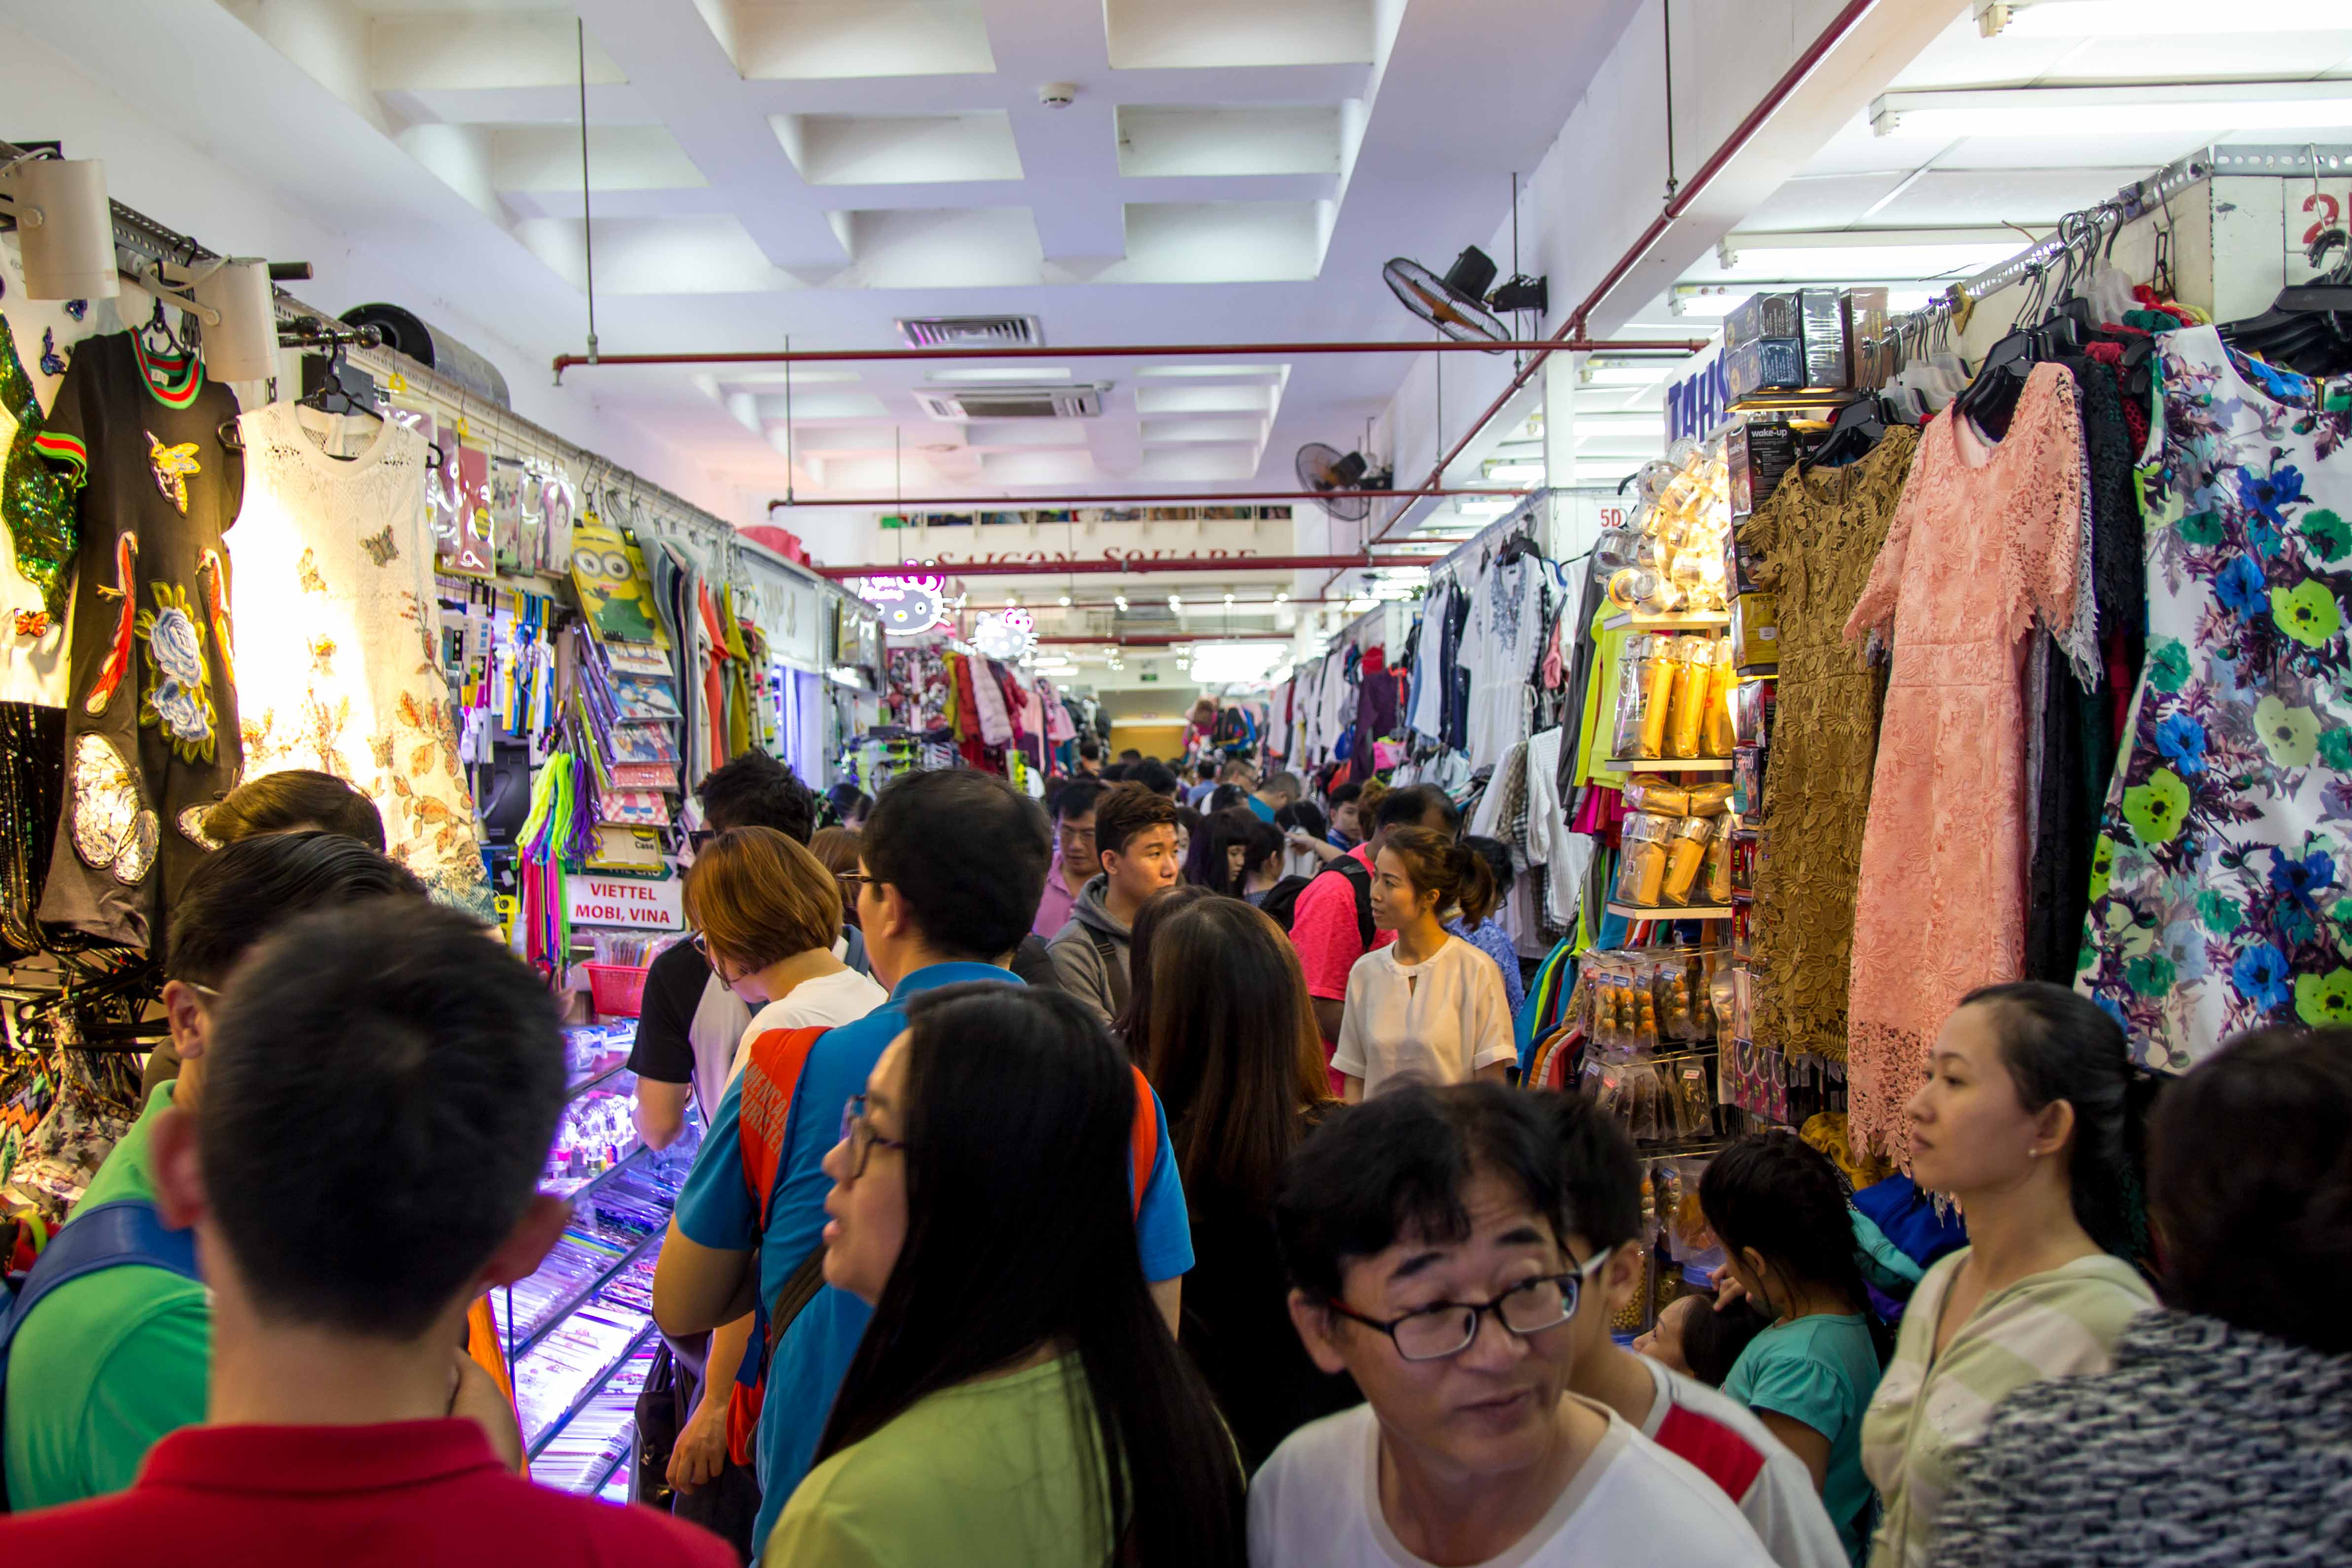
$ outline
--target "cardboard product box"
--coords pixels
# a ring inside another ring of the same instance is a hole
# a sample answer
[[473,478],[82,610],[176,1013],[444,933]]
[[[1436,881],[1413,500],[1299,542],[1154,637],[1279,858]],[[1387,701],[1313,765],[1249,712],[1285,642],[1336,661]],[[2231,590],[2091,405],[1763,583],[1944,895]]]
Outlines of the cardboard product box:
[[1727,350],[1767,338],[1794,339],[1802,337],[1801,293],[1793,290],[1775,293],[1759,292],[1733,308],[1725,318],[1725,342]]
[[1801,454],[1797,434],[1786,421],[1751,415],[1743,418],[1727,434],[1726,450],[1730,511],[1735,523],[1751,515],[1769,496]]
[[1801,292],[1801,337],[1804,348],[1805,379],[1800,385],[1827,389],[1844,389],[1854,385],[1844,304],[1838,289],[1809,288]]
[[1742,592],[1733,599],[1730,609],[1730,638],[1736,667],[1743,674],[1777,672],[1779,661],[1776,598],[1771,593]]
[[1801,338],[1776,338],[1753,340],[1728,350],[1724,359],[1726,390],[1732,404],[1759,392],[1794,391],[1808,386],[1808,370],[1804,342]]
[[1853,365],[1852,385],[1861,390],[1884,387],[1895,374],[1894,343],[1890,334],[1889,290],[1882,287],[1847,289],[1843,298],[1847,339]]

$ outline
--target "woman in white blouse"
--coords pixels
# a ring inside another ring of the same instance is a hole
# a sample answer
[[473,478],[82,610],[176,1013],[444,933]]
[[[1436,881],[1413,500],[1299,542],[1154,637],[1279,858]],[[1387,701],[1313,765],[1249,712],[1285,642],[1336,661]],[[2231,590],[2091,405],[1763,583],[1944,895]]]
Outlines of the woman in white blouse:
[[1378,843],[1370,898],[1376,926],[1395,933],[1395,942],[1367,952],[1350,969],[1332,1068],[1342,1075],[1344,1099],[1356,1103],[1377,1092],[1390,1079],[1410,1074],[1433,1083],[1452,1083],[1480,1075],[1502,1080],[1517,1054],[1512,1018],[1499,971],[1486,953],[1443,930],[1444,917],[1457,904],[1492,902],[1492,874],[1482,857],[1428,828],[1388,829]]

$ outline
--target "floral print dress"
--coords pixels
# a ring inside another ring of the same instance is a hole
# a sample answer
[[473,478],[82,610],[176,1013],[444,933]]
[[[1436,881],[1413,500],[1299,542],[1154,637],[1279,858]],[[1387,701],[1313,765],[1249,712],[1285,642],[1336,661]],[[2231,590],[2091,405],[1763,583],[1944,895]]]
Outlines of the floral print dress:
[[2123,1022],[2142,1065],[2184,1071],[2233,1033],[2263,1025],[2352,1023],[2352,904],[2344,901],[2344,868],[2352,845],[2352,656],[2347,656],[2345,603],[2352,587],[2352,460],[2343,450],[2352,413],[2323,411],[2320,385],[2233,354],[2210,327],[2168,333],[2160,347],[2161,402],[2141,467],[2149,607],[2147,655],[2128,731],[2126,755],[2109,791],[2093,864],[2092,902],[2077,987]]

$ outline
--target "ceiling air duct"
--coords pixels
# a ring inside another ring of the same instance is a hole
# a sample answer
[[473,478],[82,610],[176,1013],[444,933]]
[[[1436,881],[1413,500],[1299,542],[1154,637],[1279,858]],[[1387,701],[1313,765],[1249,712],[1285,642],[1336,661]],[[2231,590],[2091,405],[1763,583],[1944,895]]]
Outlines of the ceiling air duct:
[[385,344],[499,407],[512,409],[506,379],[494,364],[476,351],[399,306],[387,303],[369,303],[345,311],[340,319],[349,325],[375,327],[383,333]]

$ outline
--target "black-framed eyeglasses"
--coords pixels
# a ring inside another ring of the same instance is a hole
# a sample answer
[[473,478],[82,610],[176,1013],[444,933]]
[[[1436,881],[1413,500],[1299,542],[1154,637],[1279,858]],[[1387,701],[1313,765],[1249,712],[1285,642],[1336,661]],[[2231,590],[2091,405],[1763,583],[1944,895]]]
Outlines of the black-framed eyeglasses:
[[1413,1362],[1435,1361],[1459,1354],[1475,1340],[1480,1319],[1490,1312],[1509,1333],[1524,1337],[1569,1322],[1578,1311],[1583,1284],[1616,1249],[1603,1249],[1575,1270],[1532,1279],[1483,1303],[1440,1302],[1391,1320],[1381,1321],[1356,1312],[1335,1301],[1328,1306],[1339,1315],[1388,1333],[1402,1359]]
[[689,847],[698,854],[719,830],[707,828],[688,831],[687,841]]
[[873,1148],[879,1147],[903,1151],[908,1146],[904,1141],[887,1137],[876,1131],[866,1113],[867,1095],[862,1093],[850,1098],[845,1106],[840,1129],[840,1140],[850,1146],[849,1178],[853,1181],[862,1178]]
[[879,880],[867,873],[845,871],[835,873],[835,879],[854,893],[859,885],[875,883]]

